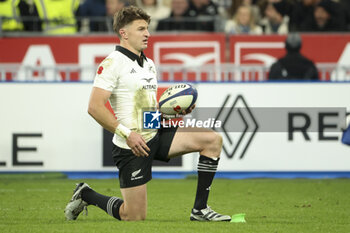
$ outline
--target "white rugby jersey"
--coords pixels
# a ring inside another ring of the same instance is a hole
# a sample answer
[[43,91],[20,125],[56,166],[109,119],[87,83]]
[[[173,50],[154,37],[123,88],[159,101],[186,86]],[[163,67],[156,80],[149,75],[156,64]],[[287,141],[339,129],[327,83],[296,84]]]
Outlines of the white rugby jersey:
[[[142,135],[147,142],[153,138],[157,134],[157,129],[143,129],[143,111],[148,110],[156,110],[157,102],[156,98],[157,88],[157,81],[155,65],[152,60],[148,58],[146,58],[142,52],[140,57],[123,47],[117,46],[115,51],[114,51],[102,61],[97,71],[93,86],[112,92],[109,101],[118,121],[129,129]],[[130,149],[125,139],[114,133],[113,143],[118,146],[126,149]]]

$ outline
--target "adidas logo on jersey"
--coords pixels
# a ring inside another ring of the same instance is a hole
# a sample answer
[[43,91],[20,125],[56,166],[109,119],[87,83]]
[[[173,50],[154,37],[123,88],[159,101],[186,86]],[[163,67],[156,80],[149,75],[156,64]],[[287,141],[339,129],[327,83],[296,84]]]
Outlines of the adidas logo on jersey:
[[135,69],[133,67],[130,72],[132,74],[133,73],[137,73]]
[[154,73],[156,73],[155,70],[152,66],[149,66],[149,72]]

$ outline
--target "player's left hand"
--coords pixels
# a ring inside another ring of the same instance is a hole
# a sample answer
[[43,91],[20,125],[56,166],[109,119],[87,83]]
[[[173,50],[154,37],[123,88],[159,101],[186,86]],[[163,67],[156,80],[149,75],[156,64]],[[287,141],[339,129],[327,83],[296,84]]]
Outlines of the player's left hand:
[[186,110],[184,110],[182,111],[182,115],[184,115],[188,114],[192,112],[196,105],[194,104],[192,107]]

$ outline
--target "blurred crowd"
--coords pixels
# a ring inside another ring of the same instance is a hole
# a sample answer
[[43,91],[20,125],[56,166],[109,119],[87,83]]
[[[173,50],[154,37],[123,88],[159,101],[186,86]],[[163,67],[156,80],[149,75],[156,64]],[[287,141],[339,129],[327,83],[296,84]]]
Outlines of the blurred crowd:
[[267,34],[287,34],[291,32],[341,32],[350,31],[350,0],[345,0],[0,0],[0,15],[1,31],[8,31],[39,31],[49,34],[73,34],[79,32],[87,33],[104,32],[113,32],[113,15],[122,8],[129,5],[136,5],[145,10],[153,18],[149,27],[150,32],[165,31],[193,31],[216,32],[225,32],[229,34],[252,34],[256,35]]

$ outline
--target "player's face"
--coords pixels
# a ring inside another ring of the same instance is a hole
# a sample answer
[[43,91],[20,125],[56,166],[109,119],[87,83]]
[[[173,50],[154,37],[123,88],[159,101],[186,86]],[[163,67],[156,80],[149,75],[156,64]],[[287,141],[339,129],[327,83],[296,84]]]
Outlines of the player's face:
[[129,46],[133,49],[135,53],[139,53],[148,47],[148,40],[150,36],[150,34],[148,30],[148,23],[144,20],[135,20],[130,24],[126,27],[127,39]]

